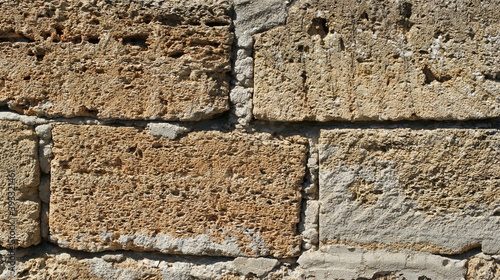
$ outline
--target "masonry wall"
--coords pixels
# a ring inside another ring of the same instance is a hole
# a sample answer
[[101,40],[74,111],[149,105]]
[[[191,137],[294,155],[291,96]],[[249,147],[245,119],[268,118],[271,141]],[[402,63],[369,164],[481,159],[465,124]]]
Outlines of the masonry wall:
[[0,279],[378,279],[383,280],[500,279],[500,3],[496,1],[301,0],[119,1],[18,1],[0,0]]

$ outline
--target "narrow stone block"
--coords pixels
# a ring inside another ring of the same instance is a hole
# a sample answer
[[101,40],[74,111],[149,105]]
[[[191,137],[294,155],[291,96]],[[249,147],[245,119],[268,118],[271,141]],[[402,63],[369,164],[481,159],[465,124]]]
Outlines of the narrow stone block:
[[304,139],[295,137],[278,140],[264,134],[225,133],[215,131],[193,132],[174,140],[152,136],[147,129],[127,127],[115,127],[91,125],[56,125],[53,129],[53,155],[51,174],[50,240],[63,247],[94,252],[106,250],[134,250],[197,255],[250,256],[274,256],[285,257],[296,256],[300,251],[300,237],[297,232],[301,201],[301,185],[305,172],[306,148]]
[[318,251],[309,251],[302,254],[298,260],[299,266],[296,271],[301,277],[298,279],[322,279],[326,280],[347,279],[377,279],[390,280],[419,279],[445,280],[452,279],[465,279],[466,269],[466,260],[458,260],[428,253],[410,252],[400,252],[396,253],[382,250],[376,250],[372,251],[357,247],[352,247],[333,245],[329,245],[320,248]]
[[230,4],[224,0],[202,1],[182,1],[178,0],[162,1],[103,1],[33,1],[23,0],[19,1],[4,1],[0,6],[0,104],[7,103],[11,109],[25,114],[52,117],[96,117],[102,119],[138,119],[197,120],[206,119],[228,110],[228,97],[230,74],[230,54],[233,37],[231,30]]
[[26,247],[40,243],[40,227],[39,218],[40,204],[38,196],[39,172],[40,174],[37,153],[37,146],[38,140],[34,131],[20,122],[14,121],[0,121],[0,246],[5,248],[20,247]]
[[496,129],[446,129],[424,130],[396,129],[340,129],[336,130],[322,130],[319,141],[320,159],[320,243],[362,244],[370,248],[386,247],[405,248],[443,254],[457,254],[480,246],[485,253],[500,254],[500,216],[500,135]]
[[[107,254],[83,255],[77,252],[71,254],[58,252],[57,250],[49,250],[42,253],[32,252],[22,257],[18,262],[14,272],[0,265],[0,279],[75,279],[98,280],[120,279],[135,280],[143,279],[154,280],[182,280],[195,279],[199,280],[218,279],[230,280],[249,279],[282,279],[283,275],[289,274],[292,270],[288,267],[280,264],[279,260],[267,258],[246,258],[240,257],[233,260],[226,258],[199,257],[194,260],[185,257],[173,256],[159,256],[155,254],[149,254],[130,252],[108,252]],[[7,252],[0,250],[0,257]]]

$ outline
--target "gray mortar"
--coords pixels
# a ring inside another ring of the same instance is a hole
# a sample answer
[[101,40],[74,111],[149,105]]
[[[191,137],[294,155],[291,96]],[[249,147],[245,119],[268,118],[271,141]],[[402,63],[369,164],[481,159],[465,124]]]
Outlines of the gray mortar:
[[306,250],[316,250],[319,245],[319,225],[318,221],[319,217],[318,188],[318,174],[319,170],[318,151],[318,137],[317,133],[306,132],[308,139],[309,149],[307,163],[307,173],[303,185],[303,191],[305,200],[302,204],[301,221],[299,225],[299,231],[301,232],[302,240],[302,248]]
[[44,125],[39,125],[35,127],[35,131],[39,138],[39,158],[40,168],[43,173],[50,174],[50,163],[52,156],[52,134],[51,132],[52,128],[52,124],[42,124]]
[[287,16],[287,9],[289,2],[281,0],[233,0],[235,16],[234,23],[236,40],[234,45],[232,74],[233,78],[232,83],[232,89],[230,90],[231,116],[230,121],[236,124],[236,128],[241,129],[247,129],[253,117],[252,111],[253,107],[252,103],[253,87],[253,47],[254,41],[252,36],[257,33],[265,31],[269,29],[285,23]]
[[319,162],[318,139],[317,134],[310,134],[309,132],[308,139],[309,149],[307,163],[307,172],[303,188],[304,188],[305,197],[308,199],[318,199],[318,182]]
[[319,245],[319,232],[318,234],[319,226],[319,211],[320,205],[317,200],[308,200],[303,204],[302,219],[300,227],[302,233],[302,237],[303,243],[302,245],[305,250],[316,250]]
[[166,123],[150,123],[147,125],[147,129],[149,129],[150,133],[154,136],[165,138],[173,140],[177,138],[177,137],[186,133],[190,130],[186,128],[178,125],[177,125]]
[[33,126],[35,125],[39,125],[48,123],[50,121],[40,118],[39,118],[32,116],[21,115],[13,112],[2,112],[4,111],[0,112],[0,120],[17,121],[19,121],[27,125]]

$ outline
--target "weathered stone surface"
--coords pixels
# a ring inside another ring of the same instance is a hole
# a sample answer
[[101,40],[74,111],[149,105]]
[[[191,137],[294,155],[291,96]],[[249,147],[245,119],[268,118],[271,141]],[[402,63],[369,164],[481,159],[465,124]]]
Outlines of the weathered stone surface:
[[318,232],[318,224],[319,210],[320,206],[318,200],[308,200],[303,208],[302,230],[303,244],[303,248],[307,250],[312,249],[316,249],[318,244],[319,239]]
[[238,272],[245,276],[255,275],[256,276],[261,277],[268,273],[276,267],[279,263],[279,261],[275,259],[259,258],[247,258],[239,257],[232,261]]
[[287,17],[286,10],[289,1],[277,0],[254,0],[250,1],[246,0],[234,0],[234,8],[236,16],[234,24],[235,24],[235,33],[237,40],[237,44],[240,48],[247,49],[251,49],[253,45],[252,35],[285,23]]
[[166,123],[149,123],[147,127],[152,135],[154,136],[167,138],[173,140],[180,136],[180,135],[184,134],[188,132],[187,128],[172,124]]
[[467,280],[491,280],[500,279],[500,259],[496,259],[492,258],[487,259],[479,257],[475,257],[468,260],[467,265]]
[[[198,258],[194,261],[173,257],[165,257],[138,255],[126,255],[115,253],[104,255],[98,255],[93,257],[50,252],[41,256],[25,256],[18,263],[14,272],[5,269],[0,262],[0,279],[11,279],[38,280],[43,279],[108,280],[112,279],[129,280],[141,280],[145,279],[158,280],[223,280],[256,279],[283,280],[283,275],[290,272],[284,265],[275,271],[270,271],[280,263],[276,260],[259,258],[252,259],[238,258],[234,260],[227,260],[215,259],[211,260]],[[241,263],[256,264],[265,264],[265,266],[241,266]]]
[[0,104],[8,103],[10,108],[26,114],[53,117],[89,116],[105,119],[141,119],[194,120],[205,119],[228,110],[228,91],[230,75],[230,50],[233,39],[231,31],[230,4],[223,0],[199,1],[182,1],[178,0],[162,1],[103,1],[13,1],[1,0],[0,5]]
[[319,141],[320,159],[320,242],[331,243],[363,244],[369,248],[382,247],[409,248],[437,253],[459,253],[481,245],[484,253],[500,253],[500,219],[498,215],[500,210],[500,135],[496,129],[437,129],[433,130],[387,129],[340,129],[336,130],[322,130]]
[[22,123],[14,121],[0,121],[0,246],[9,248],[14,247],[25,247],[36,244],[40,242],[40,228],[39,219],[40,203],[38,197],[39,169],[37,153],[37,138],[35,132]]
[[430,279],[435,280],[464,279],[466,273],[465,260],[457,260],[440,256],[424,253],[406,252],[408,253],[393,253],[385,251],[368,251],[361,248],[338,246],[325,246],[316,251],[309,251],[302,254],[298,261],[299,267],[295,273],[301,276],[301,279],[321,279],[325,280],[344,279],[370,279],[405,280]]
[[457,1],[419,0],[407,1],[333,0],[321,1],[301,0],[295,2],[289,10],[287,24],[255,36],[254,116],[259,119],[286,121],[314,120],[319,121],[341,120],[358,121],[364,120],[443,119],[478,119],[500,116],[500,21],[500,1]]
[[39,125],[48,123],[49,122],[45,119],[39,118],[32,116],[21,115],[13,112],[7,112],[1,111],[0,114],[0,120],[11,121],[19,121],[23,123],[31,126],[34,125]]
[[177,140],[171,140],[152,136],[147,130],[138,128],[78,125],[55,125],[53,129],[53,155],[51,170],[50,240],[63,247],[95,252],[105,250],[125,249],[130,250],[156,250],[167,253],[239,256],[275,256],[284,257],[298,255],[300,248],[300,240],[296,228],[300,216],[301,184],[305,173],[306,141],[301,138],[272,139],[268,134],[255,134],[225,133],[213,131],[193,132]]

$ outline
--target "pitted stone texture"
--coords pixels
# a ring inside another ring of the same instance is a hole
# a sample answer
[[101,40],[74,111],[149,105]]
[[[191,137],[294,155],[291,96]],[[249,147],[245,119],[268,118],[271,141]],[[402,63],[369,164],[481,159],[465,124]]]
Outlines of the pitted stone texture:
[[237,38],[237,46],[244,49],[251,49],[253,45],[253,40],[251,36],[255,34],[269,29],[278,25],[284,24],[287,16],[286,12],[289,1],[279,0],[254,0],[250,1],[246,0],[234,0],[234,8],[236,16],[235,23],[235,34]]
[[253,280],[261,279],[274,280],[282,280],[284,275],[289,274],[290,270],[283,266],[273,270],[279,263],[276,259],[256,258],[238,258],[234,260],[201,258],[191,259],[175,257],[163,257],[155,255],[128,255],[113,253],[104,255],[88,256],[71,255],[67,253],[55,253],[49,252],[42,257],[38,256],[25,256],[18,264],[14,272],[4,269],[0,262],[0,279],[13,279],[38,280],[43,279],[108,280],[112,279],[129,280],[141,280],[145,279],[158,280],[236,280],[244,279]]
[[426,279],[438,280],[461,279],[463,280],[466,273],[465,260],[457,260],[425,253],[407,252],[393,253],[381,250],[371,251],[360,248],[339,246],[325,246],[316,251],[309,251],[304,253],[298,260],[299,266],[295,273],[301,276],[299,279],[323,279],[325,280],[346,279],[409,280]]
[[40,230],[39,217],[40,205],[38,197],[39,169],[37,153],[37,138],[35,132],[27,126],[17,121],[0,121],[0,214],[0,246],[8,248],[12,248],[14,237],[17,241],[17,247],[26,247],[40,243]]
[[500,21],[500,1],[476,1],[472,3],[457,0],[444,2],[436,0],[390,1],[369,1],[333,0],[321,1],[301,0],[294,3],[290,9],[286,25],[275,28],[255,36],[254,116],[258,119],[281,121],[295,121],[312,120],[319,121],[346,120],[350,121],[426,119],[436,120],[455,119],[478,119],[500,116]]
[[467,265],[467,280],[491,280],[500,279],[500,259],[495,259],[491,258],[487,259],[479,257],[475,257],[468,260]]
[[283,257],[296,256],[300,249],[300,240],[296,228],[300,215],[301,185],[305,172],[306,148],[304,139],[296,137],[279,140],[272,138],[267,134],[255,134],[225,133],[213,131],[190,133],[176,140],[154,137],[146,129],[123,127],[58,125],[53,128],[53,155],[51,173],[50,240],[64,247],[95,252],[106,250],[156,250],[167,253],[238,256],[276,256]]
[[25,114],[53,117],[67,117],[86,116],[104,119],[139,119],[194,120],[206,119],[228,110],[228,93],[230,70],[230,51],[233,38],[231,31],[230,4],[223,0],[201,1],[186,1],[174,0],[166,1],[140,0],[124,1],[13,1],[1,0],[0,6],[0,104],[8,103],[10,108]]
[[481,245],[484,253],[500,253],[500,219],[498,215],[500,208],[500,134],[495,129],[437,129],[433,130],[385,129],[340,129],[336,130],[322,130],[319,141],[320,159],[320,242],[327,243],[363,244],[369,248],[383,247],[408,248],[436,253],[459,253]]

